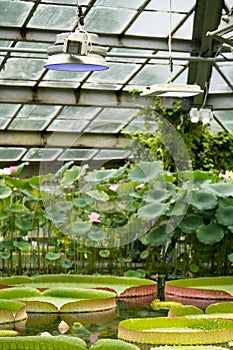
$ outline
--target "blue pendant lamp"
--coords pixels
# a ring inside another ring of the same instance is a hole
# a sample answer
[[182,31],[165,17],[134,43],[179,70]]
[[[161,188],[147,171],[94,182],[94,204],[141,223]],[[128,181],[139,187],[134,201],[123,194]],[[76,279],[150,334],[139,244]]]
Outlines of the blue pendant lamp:
[[81,6],[78,5],[78,12],[77,21],[78,27],[75,31],[71,32],[58,34],[56,37],[55,45],[48,47],[47,52],[49,57],[45,65],[45,68],[53,70],[64,71],[74,71],[78,72],[97,71],[105,70],[109,68],[105,60],[106,53],[106,49],[98,45],[98,35],[91,33],[89,33],[81,29],[80,26],[84,24],[82,11]]

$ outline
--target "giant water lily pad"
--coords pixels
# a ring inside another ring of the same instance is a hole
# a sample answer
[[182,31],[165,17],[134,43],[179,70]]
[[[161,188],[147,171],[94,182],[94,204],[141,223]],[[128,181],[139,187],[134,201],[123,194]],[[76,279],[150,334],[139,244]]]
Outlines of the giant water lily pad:
[[54,288],[48,289],[41,293],[37,288],[25,287],[14,287],[0,290],[0,299],[17,299],[25,304],[27,312],[34,312],[59,313],[68,312],[89,312],[114,308],[116,307],[115,293],[109,292],[110,291],[97,290],[61,288]]
[[118,338],[128,341],[147,344],[176,345],[184,345],[215,344],[224,343],[232,340],[233,336],[233,322],[229,320],[194,318],[179,317],[179,318],[158,317],[156,318],[137,318],[124,320],[119,323],[118,332]]
[[20,285],[29,286],[43,290],[44,289],[56,287],[78,288],[97,289],[104,289],[114,291],[118,296],[123,297],[127,297],[140,296],[154,294],[157,292],[157,282],[148,279],[138,278],[122,277],[97,275],[78,275],[52,274],[50,275],[44,275],[32,277],[22,276],[18,276],[6,277],[0,278],[0,285],[4,285],[13,286]]
[[230,350],[227,348],[218,346],[206,345],[184,346],[172,346],[167,345],[163,346],[157,346],[150,349],[151,350]]
[[210,318],[229,319],[233,320],[233,302],[222,302],[220,303],[215,303],[210,305],[206,308],[205,312],[201,309],[197,307],[193,306],[182,306],[170,309],[168,315],[170,317],[197,317]]
[[131,344],[121,340],[111,339],[100,339],[90,347],[90,350],[139,350],[141,349],[137,346],[133,344]]
[[56,350],[86,350],[86,343],[81,339],[76,337],[58,336],[29,336],[25,337],[19,336],[13,337],[6,337],[0,338],[0,350],[7,350],[11,349],[18,350],[26,349],[35,350],[47,350],[51,349]]
[[184,279],[169,281],[165,282],[165,294],[198,299],[199,298],[205,299],[224,300],[233,300],[233,277],[227,276],[221,277],[210,277],[196,278]]
[[0,324],[14,322],[25,320],[27,318],[26,307],[24,303],[16,301],[2,300],[0,300]]

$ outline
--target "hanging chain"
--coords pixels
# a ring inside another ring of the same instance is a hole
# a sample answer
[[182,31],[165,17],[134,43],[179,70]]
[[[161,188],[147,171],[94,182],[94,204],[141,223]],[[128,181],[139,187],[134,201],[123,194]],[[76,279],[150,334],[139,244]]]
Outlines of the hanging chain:
[[80,29],[81,28],[79,27],[84,25],[84,17],[81,5],[79,5],[79,1],[77,0],[77,8],[76,19],[73,29],[77,29],[76,28]]
[[171,82],[173,69],[172,51],[172,0],[170,0],[169,17],[169,30],[168,41],[169,57],[169,63],[170,75],[169,82]]

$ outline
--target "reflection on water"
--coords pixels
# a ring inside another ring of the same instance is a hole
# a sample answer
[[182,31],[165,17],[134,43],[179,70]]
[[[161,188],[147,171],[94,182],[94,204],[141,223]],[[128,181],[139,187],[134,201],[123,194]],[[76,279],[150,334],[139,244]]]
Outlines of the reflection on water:
[[[88,343],[94,339],[109,338],[117,339],[118,325],[121,320],[132,318],[157,317],[166,316],[168,311],[162,310],[153,310],[150,306],[152,300],[154,300],[154,295],[149,298],[148,297],[140,298],[127,298],[117,301],[117,308],[102,312],[62,314],[28,314],[28,318],[25,322],[25,326],[18,330],[21,335],[38,335],[44,332],[48,332],[53,335],[57,335],[61,333],[58,330],[58,325],[62,320],[69,324],[70,328],[66,333],[66,335],[75,336],[82,338]],[[80,323],[84,326],[79,328],[78,328],[73,324]],[[142,349],[149,349],[151,348],[143,345]]]

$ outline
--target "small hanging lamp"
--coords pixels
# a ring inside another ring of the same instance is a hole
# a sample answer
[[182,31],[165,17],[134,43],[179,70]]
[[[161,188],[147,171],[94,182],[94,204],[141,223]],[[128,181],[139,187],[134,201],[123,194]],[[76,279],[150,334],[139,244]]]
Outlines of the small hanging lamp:
[[141,94],[141,96],[153,96],[174,97],[181,98],[185,97],[189,97],[197,95],[203,92],[203,91],[199,85],[195,84],[174,84],[172,81],[173,64],[172,53],[172,42],[171,19],[171,8],[172,0],[170,0],[169,19],[169,29],[168,42],[169,56],[169,60],[170,78],[168,83],[160,84],[155,84],[144,88]]
[[55,43],[53,46],[48,47],[47,52],[49,57],[45,65],[45,68],[53,70],[64,71],[78,71],[82,72],[91,71],[98,71],[105,70],[109,68],[105,60],[106,53],[106,49],[98,45],[98,34],[89,33],[81,29],[81,25],[85,24],[84,23],[82,9],[78,4],[78,11],[76,23],[75,27],[77,26],[79,27],[72,32],[62,33],[57,35]]

